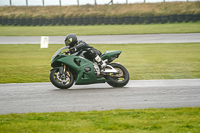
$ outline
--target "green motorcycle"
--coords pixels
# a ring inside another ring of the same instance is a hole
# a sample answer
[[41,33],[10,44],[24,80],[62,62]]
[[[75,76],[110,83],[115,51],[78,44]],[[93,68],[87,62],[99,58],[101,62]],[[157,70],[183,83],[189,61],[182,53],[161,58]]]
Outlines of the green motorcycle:
[[75,85],[81,85],[97,83],[103,83],[107,82],[110,85],[114,87],[122,87],[126,85],[129,81],[129,74],[126,68],[118,63],[110,63],[117,58],[118,58],[122,51],[106,51],[101,57],[103,61],[107,64],[104,70],[100,70],[100,69],[97,63],[89,60],[84,57],[84,53],[87,51],[79,51],[70,55],[70,51],[64,52],[61,51],[68,49],[70,47],[66,46],[58,50],[53,56],[51,60],[51,64],[52,68],[50,72],[50,80],[53,85],[61,89],[67,89],[71,87],[74,83],[75,81]]

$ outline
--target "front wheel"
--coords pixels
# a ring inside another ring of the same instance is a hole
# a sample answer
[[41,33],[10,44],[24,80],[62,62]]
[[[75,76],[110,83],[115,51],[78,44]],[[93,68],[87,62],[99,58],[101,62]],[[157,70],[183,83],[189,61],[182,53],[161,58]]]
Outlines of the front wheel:
[[116,63],[113,63],[109,65],[113,66],[112,67],[116,69],[119,73],[115,74],[117,73],[111,73],[111,74],[106,76],[105,78],[107,79],[107,83],[112,86],[115,87],[122,87],[126,85],[129,81],[129,74],[127,70],[124,66],[121,65]]
[[60,73],[58,69],[55,69],[50,72],[50,77],[49,75],[51,83],[55,86],[61,89],[66,89],[70,88],[73,84],[74,82],[74,78],[73,74],[69,71],[67,71],[62,74]]

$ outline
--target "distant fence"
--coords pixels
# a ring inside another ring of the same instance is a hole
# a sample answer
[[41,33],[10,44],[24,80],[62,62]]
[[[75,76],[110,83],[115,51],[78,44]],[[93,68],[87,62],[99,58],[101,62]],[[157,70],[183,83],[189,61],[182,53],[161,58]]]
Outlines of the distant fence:
[[68,0],[20,0],[20,2],[15,0],[1,0],[0,2],[0,6],[46,6],[53,5],[58,6],[75,5],[84,5],[88,4],[92,5],[111,4],[123,4],[140,3],[146,3],[161,2],[165,2],[182,1],[186,2],[193,1],[200,1],[200,0],[70,0],[72,1]]
[[161,23],[163,24],[168,23],[172,23],[179,22],[177,23],[186,22],[193,22],[200,21],[200,14],[183,14],[179,15],[175,14],[174,15],[162,16],[151,16],[143,17],[135,16],[115,17],[87,17],[67,18],[63,17],[47,18],[12,18],[0,17],[0,24],[3,25],[10,25],[19,26],[17,25],[24,26],[33,26],[54,25],[79,25],[99,25],[106,24],[104,25],[112,24],[110,25],[121,24],[142,24]]

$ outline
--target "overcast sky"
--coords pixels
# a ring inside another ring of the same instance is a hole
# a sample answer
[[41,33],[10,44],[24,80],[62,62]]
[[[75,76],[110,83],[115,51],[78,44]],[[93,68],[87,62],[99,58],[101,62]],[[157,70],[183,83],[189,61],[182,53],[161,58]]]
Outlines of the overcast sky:
[[[61,0],[61,4],[63,5],[63,6],[68,5],[77,5],[77,0]],[[40,5],[41,6],[43,2],[42,2],[43,0],[27,0],[28,1],[28,5],[33,6],[35,6]],[[44,1],[45,5],[45,6],[54,5],[58,5],[60,4],[59,2],[60,0],[44,0]],[[12,1],[12,5],[17,6],[22,5],[26,5],[26,0],[11,0]],[[95,0],[79,0],[79,4],[82,5],[89,4],[93,5]],[[4,0],[0,0],[0,6],[6,6],[10,5],[10,0]],[[97,4],[108,4],[110,0],[96,0]],[[114,4],[119,4],[126,3],[127,0],[113,0]],[[142,3],[145,1],[143,0],[128,0],[128,3]],[[164,0],[144,0],[148,3],[155,2],[163,2]],[[165,0],[166,1],[164,2],[180,1],[188,1],[186,0]],[[200,0],[187,0],[190,1],[200,1]]]

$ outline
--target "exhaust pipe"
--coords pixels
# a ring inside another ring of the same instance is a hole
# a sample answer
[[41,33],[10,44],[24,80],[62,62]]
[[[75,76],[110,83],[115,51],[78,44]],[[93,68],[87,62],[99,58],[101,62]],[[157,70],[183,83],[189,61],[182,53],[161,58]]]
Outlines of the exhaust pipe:
[[[108,65],[106,66],[105,70],[103,71],[101,71],[101,73],[105,73],[106,74],[110,73],[114,73],[118,74],[119,72],[114,68],[110,65]],[[107,68],[108,68],[110,69],[106,69]]]

